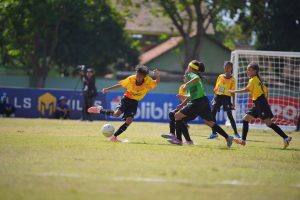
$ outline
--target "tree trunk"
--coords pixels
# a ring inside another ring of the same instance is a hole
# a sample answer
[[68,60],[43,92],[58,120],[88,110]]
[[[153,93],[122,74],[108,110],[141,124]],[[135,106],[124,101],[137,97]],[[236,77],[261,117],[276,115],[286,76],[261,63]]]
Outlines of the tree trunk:
[[40,88],[44,88],[49,69],[49,66],[43,62],[41,62],[41,65],[38,61],[38,58],[34,58],[33,60],[32,58],[32,76],[30,80],[30,85],[31,87]]

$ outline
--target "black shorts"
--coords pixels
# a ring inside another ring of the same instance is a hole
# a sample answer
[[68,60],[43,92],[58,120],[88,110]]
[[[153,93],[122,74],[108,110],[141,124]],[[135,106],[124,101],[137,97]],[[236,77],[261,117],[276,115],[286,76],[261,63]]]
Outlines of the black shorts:
[[231,101],[231,97],[226,95],[215,95],[212,101],[212,109],[216,109],[219,113],[220,111],[221,106],[223,106],[223,110],[227,112],[227,111],[231,111],[233,108]]
[[182,120],[186,121],[190,121],[193,120],[197,117],[199,116],[203,119],[209,121],[213,121],[212,115],[210,107],[208,98],[205,96],[198,99],[193,100],[191,103],[189,103],[180,110],[180,112],[187,116],[187,117]]
[[130,99],[124,96],[125,97],[122,97],[121,101],[117,107],[117,109],[121,110],[124,113],[122,118],[125,120],[128,117],[132,117],[133,119],[137,111],[138,105],[138,101],[136,100]]
[[267,100],[263,94],[254,101],[254,106],[245,114],[248,114],[254,117],[254,118],[258,118],[258,117],[262,119],[263,120],[268,118],[272,119],[274,116],[271,110]]

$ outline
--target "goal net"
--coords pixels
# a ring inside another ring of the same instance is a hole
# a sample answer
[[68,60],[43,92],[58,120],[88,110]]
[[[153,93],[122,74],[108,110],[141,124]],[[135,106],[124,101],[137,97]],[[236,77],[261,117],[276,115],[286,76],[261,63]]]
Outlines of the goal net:
[[[232,51],[231,58],[232,63],[233,61],[234,75],[236,79],[236,87],[238,90],[247,86],[249,79],[246,73],[247,66],[251,61],[258,63],[261,71],[259,73],[264,83],[268,88],[269,92],[268,100],[274,115],[272,121],[284,129],[289,130],[295,129],[297,118],[299,114],[300,84],[300,53],[292,52],[259,51],[241,50]],[[236,109],[234,113],[237,125],[241,127],[242,123],[242,119],[245,114],[253,105],[252,99],[249,93],[240,93],[236,95]],[[250,126],[260,128],[267,128],[260,119],[255,119],[250,122]]]

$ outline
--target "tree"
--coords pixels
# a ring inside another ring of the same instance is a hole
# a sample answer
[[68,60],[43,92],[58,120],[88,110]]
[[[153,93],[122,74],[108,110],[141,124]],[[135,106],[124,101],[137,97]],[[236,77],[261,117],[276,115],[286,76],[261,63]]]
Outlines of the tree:
[[275,0],[267,0],[256,2],[259,0],[251,0],[250,3],[250,9],[251,13],[248,18],[251,23],[252,27],[245,27],[245,31],[246,30],[252,29],[257,36],[257,40],[256,45],[257,49],[267,50],[290,51],[300,51],[300,42],[299,38],[300,32],[300,2],[296,0],[285,1]]
[[57,65],[62,66],[66,66],[82,64],[95,68],[103,72],[107,69],[107,66],[115,62],[115,60],[124,60],[133,62],[137,62],[137,51],[131,47],[130,41],[123,30],[125,22],[117,12],[108,5],[107,1],[95,0],[86,1],[82,0],[73,1],[69,0],[29,0],[25,1],[11,0],[5,0],[0,2],[0,24],[5,26],[2,31],[1,50],[1,55],[8,55],[15,60],[17,60],[27,66],[33,77],[33,86],[40,87],[44,87],[46,78],[50,69]]

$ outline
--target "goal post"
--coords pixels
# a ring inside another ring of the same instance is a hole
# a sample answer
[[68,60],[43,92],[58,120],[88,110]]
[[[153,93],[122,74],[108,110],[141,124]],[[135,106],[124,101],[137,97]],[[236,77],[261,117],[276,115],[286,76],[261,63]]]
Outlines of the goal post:
[[[268,51],[240,50],[236,50],[231,53],[231,60],[233,63],[233,71],[236,82],[236,88],[239,89],[244,88],[248,84],[249,78],[247,77],[246,70],[249,63],[254,62],[258,63],[260,69],[259,73],[262,79],[263,83],[267,86],[269,91],[268,100],[274,115],[272,121],[281,127],[286,130],[291,130],[295,129],[297,118],[299,114],[300,88],[300,52],[290,52]],[[242,127],[242,119],[245,114],[253,105],[252,99],[249,93],[237,93],[235,101],[236,108],[233,113],[238,127]],[[250,127],[255,128],[267,128],[260,119],[250,121]],[[228,125],[228,119],[226,123]]]

